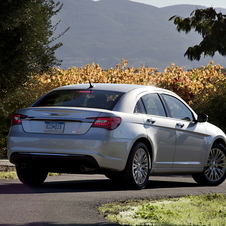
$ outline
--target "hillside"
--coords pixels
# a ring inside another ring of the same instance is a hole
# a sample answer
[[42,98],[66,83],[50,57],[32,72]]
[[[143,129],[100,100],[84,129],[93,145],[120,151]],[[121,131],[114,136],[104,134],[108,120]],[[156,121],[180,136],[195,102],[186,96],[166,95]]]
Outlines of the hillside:
[[[100,64],[104,68],[114,67],[123,58],[128,60],[130,66],[138,67],[144,65],[157,68],[161,71],[172,62],[179,66],[184,66],[189,69],[195,67],[207,64],[212,58],[205,59],[198,62],[191,62],[183,57],[184,53],[189,46],[199,43],[200,37],[196,34],[190,34],[178,33],[173,22],[167,20],[173,15],[187,16],[197,7],[190,5],[180,5],[161,8],[125,0],[103,0],[95,2],[91,0],[64,0],[62,9],[54,19],[54,22],[61,20],[61,22],[58,26],[58,33],[70,26],[70,30],[58,40],[62,42],[63,46],[57,50],[56,54],[58,58],[63,60],[62,69],[74,66],[80,67],[93,62]],[[214,57],[215,62],[224,66],[224,57]]]

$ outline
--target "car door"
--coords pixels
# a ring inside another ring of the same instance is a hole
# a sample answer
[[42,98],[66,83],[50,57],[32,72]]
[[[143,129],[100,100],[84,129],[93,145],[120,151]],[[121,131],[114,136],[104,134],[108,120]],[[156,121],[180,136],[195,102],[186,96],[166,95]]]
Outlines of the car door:
[[150,93],[142,96],[138,102],[137,106],[139,109],[134,111],[139,111],[139,113],[143,113],[144,122],[144,126],[147,132],[149,139],[152,144],[153,150],[153,159],[152,172],[159,172],[164,171],[173,167],[173,160],[175,152],[175,143],[176,135],[174,127],[174,123],[171,119],[166,117],[166,112],[161,100],[157,93]]
[[195,169],[203,167],[203,163],[206,155],[207,147],[206,140],[207,134],[203,123],[195,122],[193,113],[182,101],[175,97],[170,95],[162,94],[163,97],[168,107],[169,112],[170,116],[174,122],[175,129],[176,133],[176,149],[174,158],[173,162],[173,169],[183,169],[185,170],[190,169]]

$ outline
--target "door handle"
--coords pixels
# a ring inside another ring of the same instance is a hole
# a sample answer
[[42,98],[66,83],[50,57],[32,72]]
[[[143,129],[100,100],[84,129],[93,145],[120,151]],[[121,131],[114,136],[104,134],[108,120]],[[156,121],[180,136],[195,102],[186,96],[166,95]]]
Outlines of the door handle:
[[176,126],[182,128],[184,127],[184,124],[182,123],[177,123]]
[[146,120],[148,121],[146,122],[154,124],[154,123],[157,121],[151,118]]

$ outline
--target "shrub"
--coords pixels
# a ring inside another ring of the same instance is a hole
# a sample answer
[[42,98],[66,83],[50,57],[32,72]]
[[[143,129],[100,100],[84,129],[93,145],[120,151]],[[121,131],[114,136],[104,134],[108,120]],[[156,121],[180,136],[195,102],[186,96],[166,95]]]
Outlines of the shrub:
[[225,84],[221,84],[223,85],[220,87],[214,92],[209,95],[206,95],[204,98],[202,95],[198,96],[192,105],[193,109],[197,112],[201,112],[206,113],[209,117],[209,122],[219,127],[225,132],[226,132],[226,124],[225,120],[226,104],[226,88]]

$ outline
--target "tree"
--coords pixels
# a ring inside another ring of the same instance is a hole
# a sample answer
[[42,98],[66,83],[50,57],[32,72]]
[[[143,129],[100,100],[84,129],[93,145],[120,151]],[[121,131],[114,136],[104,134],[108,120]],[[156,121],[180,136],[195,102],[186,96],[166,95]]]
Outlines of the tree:
[[0,96],[14,89],[19,85],[24,83],[30,76],[47,71],[51,67],[60,65],[61,61],[54,56],[56,49],[60,47],[63,43],[54,43],[55,40],[65,32],[61,33],[57,38],[53,38],[52,36],[56,29],[57,24],[53,26],[51,21],[51,17],[59,12],[62,7],[62,4],[56,3],[52,0],[1,0],[0,3]]
[[168,20],[174,20],[174,24],[178,26],[177,27],[178,32],[185,31],[185,33],[189,33],[193,28],[197,32],[202,35],[202,41],[197,45],[188,48],[184,55],[190,60],[200,60],[202,53],[204,56],[209,56],[213,57],[218,50],[220,55],[225,56],[226,54],[226,16],[221,13],[217,13],[212,7],[204,9],[197,9],[190,14],[190,17],[184,18],[175,15]]

